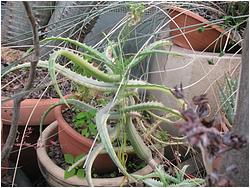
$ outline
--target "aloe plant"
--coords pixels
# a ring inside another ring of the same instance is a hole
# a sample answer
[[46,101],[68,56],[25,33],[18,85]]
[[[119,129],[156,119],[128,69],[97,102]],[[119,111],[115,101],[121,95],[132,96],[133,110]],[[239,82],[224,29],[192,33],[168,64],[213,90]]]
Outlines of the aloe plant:
[[[163,85],[151,84],[144,81],[129,78],[128,72],[144,58],[149,54],[159,53],[155,50],[164,44],[169,44],[169,41],[158,41],[146,47],[139,53],[131,59],[131,61],[124,65],[120,65],[119,56],[114,57],[114,63],[105,52],[102,53],[90,47],[70,39],[62,38],[49,38],[45,40],[62,40],[77,45],[87,51],[88,57],[92,57],[99,60],[100,65],[102,63],[110,69],[110,73],[109,74],[102,70],[98,69],[83,56],[86,52],[76,53],[66,49],[60,50],[53,53],[48,61],[40,61],[38,66],[49,68],[48,69],[55,88],[58,94],[61,98],[60,102],[51,107],[62,104],[75,104],[84,110],[91,107],[83,102],[73,99],[64,99],[57,84],[56,77],[56,73],[59,72],[69,79],[85,87],[102,91],[107,91],[111,92],[115,95],[114,99],[101,109],[97,111],[96,118],[96,125],[101,141],[93,150],[89,152],[88,157],[84,157],[81,162],[85,161],[86,178],[90,186],[93,186],[91,175],[91,168],[94,160],[101,151],[105,149],[122,173],[131,180],[136,181],[141,179],[138,177],[128,173],[116,153],[112,144],[113,140],[117,139],[117,134],[118,124],[111,133],[107,122],[110,119],[123,119],[122,123],[123,129],[126,129],[126,134],[136,154],[153,168],[154,170],[159,171],[159,167],[155,160],[153,159],[151,151],[142,138],[140,134],[134,125],[132,112],[138,112],[156,110],[162,111],[166,114],[170,114],[177,119],[181,119],[182,115],[179,111],[166,106],[159,102],[153,101],[139,103],[135,101],[135,95],[138,94],[138,89],[153,90],[157,90],[162,92],[167,95],[171,95],[175,98],[174,92],[169,88]],[[57,63],[57,61],[60,56],[66,57],[73,63],[86,70],[91,77],[84,76],[85,71],[80,74],[73,71]],[[194,185],[188,180],[183,180],[183,185]],[[180,104],[181,108],[183,104],[183,101],[177,98],[176,99]],[[161,168],[160,173],[168,176],[166,172]],[[123,68],[121,69],[117,69],[117,65]],[[27,66],[26,64],[18,66],[21,67]],[[166,51],[165,54],[172,54]],[[145,180],[145,183],[152,180]],[[202,183],[202,180],[197,181]],[[162,182],[164,186],[166,183]]]
[[225,114],[230,124],[233,125],[236,106],[236,92],[238,88],[238,80],[232,78],[226,74],[225,75],[225,79],[226,85],[227,86],[223,87],[218,83],[220,100],[222,110]]
[[[109,34],[104,34],[107,41],[107,45],[105,49],[98,49],[69,38],[57,37],[52,37],[42,40],[41,43],[46,44],[50,42],[70,44],[69,46],[76,46],[77,52],[70,49],[63,49],[53,52],[48,60],[39,62],[37,66],[43,67],[48,69],[53,82],[54,87],[61,98],[61,101],[53,105],[49,110],[53,109],[55,106],[64,104],[73,105],[83,110],[97,110],[82,100],[70,99],[64,99],[57,83],[56,74],[58,73],[63,75],[72,81],[85,88],[92,90],[107,91],[113,93],[114,97],[106,106],[97,112],[96,119],[97,129],[101,142],[90,151],[89,154],[72,165],[70,170],[78,165],[85,163],[86,177],[90,185],[93,185],[91,178],[91,168],[94,160],[98,154],[106,150],[115,163],[119,168],[129,179],[142,181],[149,186],[198,186],[204,183],[204,179],[184,179],[184,173],[185,169],[182,169],[177,177],[171,176],[154,162],[151,151],[144,141],[143,137],[136,126],[136,122],[134,116],[146,111],[156,119],[160,121],[164,121],[171,124],[174,120],[183,118],[179,110],[173,109],[158,102],[153,101],[145,102],[139,102],[139,100],[135,100],[139,90],[157,90],[162,92],[167,95],[173,95],[180,104],[180,108],[183,108],[184,101],[175,97],[171,89],[162,85],[153,84],[137,79],[131,79],[129,75],[132,68],[137,66],[147,57],[154,54],[179,55],[179,54],[159,49],[162,45],[172,45],[168,40],[160,40],[145,46],[135,54],[129,57],[123,53],[123,45],[126,39],[126,35],[120,34],[118,36],[117,41],[110,41]],[[112,144],[113,140],[118,139],[119,135],[117,134],[118,130],[125,130],[128,139],[132,141],[131,144],[138,156],[143,159],[154,168],[154,172],[144,177],[137,176],[127,173],[121,158]],[[142,5],[138,6],[136,4],[131,6],[132,11],[132,15],[122,27],[123,30],[128,22],[133,26],[139,22],[145,8]],[[103,15],[104,12],[109,12],[111,7],[116,8],[120,6],[116,2],[106,6],[95,11],[83,21],[76,21],[83,24],[97,17]],[[60,57],[64,57],[72,63],[85,71],[81,72],[64,67],[60,61]],[[107,123],[109,119],[122,119],[120,125],[116,125],[112,130]],[[29,63],[25,63],[8,69],[2,76],[10,71],[24,67],[30,67]],[[75,17],[68,17],[62,20],[60,29],[66,28],[63,23],[71,19],[75,21],[83,14]],[[157,110],[169,115],[172,119],[162,116],[156,116],[152,110]],[[159,8],[161,4],[166,4],[166,2],[157,3],[152,5]],[[158,36],[160,29],[157,32],[148,34]],[[94,66],[92,62],[98,63],[98,68]],[[48,112],[48,110],[44,115],[43,120]],[[72,37],[73,33],[71,33],[68,37]],[[73,24],[69,28],[74,28]],[[59,37],[61,33],[56,33]],[[213,22],[218,22],[221,20],[217,20]],[[152,134],[151,130],[148,134]],[[157,25],[158,28],[162,25]]]
[[[93,186],[91,175],[91,167],[96,156],[104,149],[123,174],[129,179],[135,181],[140,178],[128,173],[123,163],[112,145],[112,141],[118,138],[118,130],[126,130],[126,135],[131,144],[136,154],[153,168],[157,172],[161,175],[169,176],[162,167],[159,167],[157,163],[153,158],[152,152],[143,139],[141,134],[137,129],[135,125],[134,112],[139,113],[144,111],[151,112],[148,114],[154,114],[153,110],[157,110],[169,115],[175,120],[182,119],[182,116],[179,110],[173,109],[159,102],[154,101],[140,102],[135,97],[139,95],[138,89],[162,91],[166,95],[172,95],[180,105],[182,109],[184,101],[178,98],[171,89],[163,85],[152,84],[138,79],[131,79],[129,75],[131,69],[141,63],[147,56],[159,53],[169,55],[181,55],[174,52],[159,50],[163,45],[172,45],[168,40],[160,40],[145,46],[135,54],[128,57],[123,53],[121,41],[124,42],[123,35],[119,35],[117,41],[108,41],[107,47],[101,51],[72,39],[60,37],[55,37],[47,38],[40,43],[51,41],[61,41],[75,46],[79,49],[76,51],[67,48],[58,50],[53,52],[47,61],[40,61],[37,66],[48,69],[52,82],[56,91],[62,100],[55,104],[47,111],[44,114],[41,121],[40,128],[42,127],[43,121],[50,110],[57,106],[62,104],[73,105],[82,110],[97,110],[95,119],[98,133],[96,134],[101,138],[101,143],[96,146],[83,158],[77,161],[77,164],[73,164],[69,171],[74,167],[85,161],[84,166],[86,170],[86,178],[90,186]],[[95,90],[113,93],[114,97],[109,103],[102,108],[98,110],[83,101],[75,99],[65,99],[62,94],[58,85],[56,76],[58,72],[73,82],[84,87]],[[74,64],[86,71],[77,72],[58,63],[61,57],[68,59],[70,63]],[[115,119],[119,120],[120,124],[111,129],[108,125],[108,119]],[[27,67],[30,65],[25,63],[9,69],[5,74],[19,68]],[[94,64],[90,61],[95,61],[98,65],[98,69]],[[166,180],[162,177],[163,185],[166,185]],[[165,119],[155,115],[154,118],[158,118]],[[129,24],[132,19],[128,19]]]
[[[106,92],[107,91],[112,92],[115,96],[113,100],[108,103],[105,107],[96,112],[96,126],[101,140],[101,144],[88,154],[90,158],[86,157],[82,160],[86,160],[86,177],[90,185],[93,185],[90,174],[91,166],[95,158],[98,154],[104,148],[110,156],[113,161],[121,171],[125,175],[130,179],[136,181],[137,177],[133,176],[127,172],[125,168],[120,161],[116,153],[111,141],[117,138],[116,131],[112,131],[112,135],[107,125],[108,119],[124,119],[124,129],[128,130],[127,135],[136,154],[146,162],[154,169],[158,169],[158,166],[152,157],[151,151],[145,143],[137,130],[134,126],[132,121],[133,117],[132,112],[136,112],[158,110],[170,115],[180,120],[183,117],[179,111],[166,106],[159,102],[152,101],[146,102],[136,103],[134,99],[136,93],[138,93],[138,89],[153,90],[157,90],[169,95],[175,96],[170,88],[162,85],[152,84],[139,80],[129,78],[129,71],[148,55],[158,53],[156,49],[166,44],[170,44],[170,41],[158,41],[146,47],[132,58],[127,64],[121,65],[120,56],[114,56],[114,63],[111,59],[105,52],[100,52],[86,45],[68,38],[47,38],[46,41],[53,40],[59,40],[74,44],[86,51],[77,53],[73,52],[69,49],[62,49],[53,53],[50,57],[48,61],[41,61],[38,63],[38,67],[48,68],[54,87],[61,99],[61,101],[53,105],[44,115],[41,122],[41,126],[42,128],[43,121],[50,110],[57,106],[62,104],[73,105],[83,110],[92,110],[96,108],[76,99],[65,99],[62,95],[56,79],[56,73],[62,74],[69,79],[85,87]],[[86,70],[91,77],[77,73],[59,64],[57,61],[60,56],[66,57],[68,59],[73,63]],[[109,69],[109,74],[104,71],[108,70],[100,70],[88,61],[89,56],[103,64]],[[25,63],[10,69],[9,71],[29,66],[29,64]],[[165,51],[166,52],[159,51],[162,53],[176,55],[176,53]],[[182,107],[183,101],[179,99],[175,99],[179,101]],[[120,66],[123,68],[118,69],[116,68]],[[117,126],[115,130],[119,127]]]
[[200,186],[204,185],[205,181],[204,179],[198,178],[194,178],[192,179],[188,177],[189,178],[184,178],[185,172],[188,167],[188,165],[186,165],[176,173],[176,177],[175,177],[164,172],[161,168],[157,168],[156,171],[144,176],[136,175],[135,176],[139,179],[143,181],[147,186],[154,187],[189,187]]
[[[98,90],[105,92],[107,91],[112,92],[115,96],[113,100],[108,103],[105,107],[96,112],[96,123],[98,132],[97,136],[100,135],[101,143],[97,146],[86,156],[81,160],[79,160],[77,164],[85,162],[86,164],[86,178],[91,186],[93,186],[91,175],[91,167],[96,156],[104,149],[105,149],[122,173],[131,180],[136,181],[139,177],[129,174],[124,166],[119,159],[112,144],[112,140],[116,139],[118,126],[117,126],[111,131],[107,124],[108,119],[124,119],[122,127],[127,131],[126,133],[136,154],[146,162],[154,169],[158,170],[158,165],[153,159],[151,151],[145,143],[138,131],[133,124],[133,112],[138,112],[155,110],[159,110],[176,118],[181,120],[182,116],[179,111],[166,106],[159,102],[153,101],[139,103],[134,101],[136,92],[138,96],[138,89],[153,90],[157,90],[162,92],[167,95],[173,95],[175,98],[171,89],[163,85],[151,84],[141,80],[134,79],[130,79],[128,72],[142,60],[147,56],[158,52],[157,48],[170,43],[169,41],[158,41],[147,46],[133,57],[128,62],[123,65],[119,64],[122,61],[118,58],[124,58],[118,55],[113,57],[114,62],[105,52],[100,52],[86,45],[68,38],[47,38],[46,41],[55,40],[64,41],[75,45],[85,50],[84,52],[73,52],[69,49],[62,49],[53,53],[47,61],[41,61],[38,63],[38,67],[48,68],[50,75],[56,91],[61,98],[61,101],[53,105],[44,115],[41,122],[41,126],[42,128],[43,121],[50,110],[57,106],[62,104],[73,105],[82,110],[92,110],[96,108],[76,99],[65,99],[62,95],[56,79],[56,73],[59,73],[76,83],[88,88]],[[61,56],[65,57],[75,64],[87,71],[91,78],[84,75],[86,71],[81,74],[73,71],[59,64],[57,60]],[[101,64],[105,65],[103,70],[96,68],[92,63],[88,61],[89,57],[96,60]],[[14,67],[5,73],[6,74],[10,71],[21,68],[31,66],[27,63],[25,63]],[[172,55],[176,55],[176,53],[165,51],[160,51],[160,53],[164,53]],[[183,101],[176,98],[176,100],[180,102],[180,106],[183,106]],[[161,169],[161,173],[165,174],[165,171]],[[109,73],[106,72],[108,68]],[[145,182],[151,180],[145,180]]]

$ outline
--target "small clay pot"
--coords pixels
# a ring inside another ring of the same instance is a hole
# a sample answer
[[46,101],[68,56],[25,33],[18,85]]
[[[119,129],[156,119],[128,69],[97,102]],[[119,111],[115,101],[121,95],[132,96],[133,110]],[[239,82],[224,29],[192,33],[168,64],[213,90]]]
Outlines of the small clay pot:
[[[54,109],[55,116],[58,123],[58,132],[60,145],[62,150],[64,154],[68,153],[76,157],[77,156],[81,154],[87,154],[90,149],[93,143],[93,140],[85,137],[80,134],[75,130],[67,123],[62,115],[62,106],[59,106]],[[97,171],[106,173],[114,171],[114,170],[118,168],[116,166],[112,161],[108,154],[100,154],[96,159],[93,165],[93,166]]]
[[[227,38],[227,35],[223,34],[224,30],[217,25],[210,23],[212,24],[205,24],[198,26],[192,26],[197,24],[208,23],[209,21],[202,17],[186,9],[181,8],[177,7],[171,7],[170,14],[171,18],[174,20],[170,22],[171,36],[173,37],[172,42],[177,45],[183,48],[190,49],[194,48],[193,49],[196,51],[202,51],[204,50],[208,52],[212,52],[216,50],[219,50],[221,45],[222,49],[223,49]],[[199,28],[202,26],[206,28],[203,32],[199,32]],[[188,26],[192,27],[187,28],[183,28]],[[182,28],[184,29],[179,29],[177,28]],[[191,44],[192,48],[190,47]],[[178,27],[176,25],[177,23]],[[218,39],[217,41],[215,40]]]
[[[20,110],[20,114],[18,124],[20,126],[26,125],[29,119],[29,116],[32,114],[31,118],[28,124],[30,126],[38,126],[40,123],[41,117],[46,110],[53,104],[59,101],[61,99],[55,98],[51,98],[53,99],[41,99],[39,102],[39,99],[25,99],[25,100],[21,102]],[[6,102],[2,102],[1,109],[1,113],[3,124],[7,125],[11,125],[12,114],[13,104],[13,100],[10,100]],[[51,111],[45,120],[44,125],[47,125],[55,121],[55,119],[53,111]],[[34,107],[35,108],[34,112],[32,112]]]
[[[65,180],[64,177],[64,170],[56,165],[49,157],[47,153],[47,147],[44,147],[49,145],[50,138],[54,135],[56,134],[57,128],[57,122],[54,122],[48,126],[43,132],[42,135],[42,140],[40,136],[38,142],[37,155],[38,159],[38,163],[41,171],[47,182],[52,186],[57,186],[55,187],[64,186],[70,187],[75,186],[88,186],[86,179],[80,179],[76,176],[69,178]],[[125,186],[129,185],[127,179],[123,177],[125,176],[119,176],[121,177],[111,178],[93,178],[93,182],[94,186],[109,187],[119,187],[123,183],[124,187]],[[132,174],[142,175],[141,176],[147,175],[153,171],[151,167],[147,165],[147,166],[139,170]],[[102,161],[102,165],[106,163],[106,161]],[[129,183],[134,183],[130,181]]]

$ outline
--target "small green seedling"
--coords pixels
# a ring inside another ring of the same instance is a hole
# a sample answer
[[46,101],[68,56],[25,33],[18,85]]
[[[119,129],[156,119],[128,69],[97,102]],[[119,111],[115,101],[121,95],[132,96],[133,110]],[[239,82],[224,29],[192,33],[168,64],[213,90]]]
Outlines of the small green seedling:
[[225,74],[225,84],[226,85],[222,86],[218,83],[219,91],[220,102],[222,106],[222,111],[225,113],[226,117],[231,125],[233,125],[234,121],[235,112],[236,106],[236,93],[238,86],[238,80],[234,78],[230,77],[230,75]]
[[96,115],[96,110],[92,110],[90,111],[80,112],[74,117],[73,118],[73,122],[76,129],[80,132],[82,136],[87,137],[95,137],[97,133],[97,128],[94,122],[94,119]]
[[[85,173],[84,169],[78,166],[72,169],[72,170],[68,172],[68,167],[64,172],[64,179],[67,179],[71,177],[76,175],[78,177],[82,179],[85,177]],[[64,159],[67,164],[72,165],[82,158],[85,155],[81,154],[79,155],[74,158],[71,154],[64,154]]]

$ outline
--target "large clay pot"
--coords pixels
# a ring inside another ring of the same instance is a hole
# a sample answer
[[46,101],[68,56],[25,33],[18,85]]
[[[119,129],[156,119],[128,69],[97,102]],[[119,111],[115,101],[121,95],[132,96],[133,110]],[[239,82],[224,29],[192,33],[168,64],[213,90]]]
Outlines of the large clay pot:
[[[39,99],[25,99],[25,100],[21,102],[20,113],[19,122],[18,120],[18,125],[23,126],[21,125],[26,125],[30,115],[32,114],[32,115],[28,125],[32,126],[36,126],[40,124],[41,117],[46,110],[53,104],[59,101],[59,99],[58,98],[54,98],[52,99],[41,99],[39,102]],[[13,100],[10,100],[6,102],[2,102],[1,109],[1,114],[3,122],[3,124],[7,125],[11,125],[12,112],[13,106]],[[44,124],[47,125],[55,121],[55,119],[53,111],[51,111],[45,120]],[[33,113],[32,113],[33,109],[34,107],[35,109]]]
[[[80,134],[69,125],[65,120],[62,115],[62,106],[59,106],[54,109],[55,116],[58,123],[58,132],[60,145],[64,154],[69,153],[75,156],[85,153],[88,153],[93,143],[93,140],[85,137]],[[115,170],[117,168],[110,158],[108,154],[100,154],[96,159],[93,165],[93,169],[94,168],[100,172],[111,172]]]
[[[211,52],[215,50],[219,50],[221,45],[222,49],[223,49],[227,38],[227,35],[223,34],[225,31],[217,25],[213,24],[214,23],[208,24],[204,24],[201,23],[209,23],[209,21],[202,17],[186,9],[181,8],[177,7],[172,7],[170,11],[170,16],[172,17],[173,21],[170,22],[171,35],[173,36],[172,42],[177,45],[183,48],[190,49],[194,48],[193,49],[197,51],[201,51],[205,50],[206,51]],[[205,31],[201,32],[198,31],[201,26],[205,27]],[[196,26],[191,26],[193,25],[197,25],[198,24],[203,24],[202,25]],[[182,27],[187,27],[189,28],[184,28]],[[179,28],[183,28],[183,29],[177,29]],[[178,27],[176,25],[177,23]],[[182,33],[183,31],[184,35]],[[217,41],[215,40],[218,39]]]
[[[57,133],[57,122],[54,122],[51,124],[43,131],[42,136],[43,139],[39,139],[38,144],[37,152],[38,162],[41,171],[43,175],[47,181],[51,186],[57,186],[55,187],[64,186],[70,187],[75,186],[88,186],[88,182],[84,179],[80,179],[76,176],[69,178],[65,180],[64,177],[64,170],[56,165],[49,157],[47,153],[47,147],[43,147],[49,145],[50,138]],[[121,184],[124,180],[124,176],[120,176],[122,177],[110,178],[93,178],[94,187],[95,186],[109,187],[113,186],[117,187],[121,185]],[[141,176],[148,174],[152,172],[152,168],[149,166],[147,166],[134,173],[134,174],[143,175]],[[125,178],[124,186],[127,186],[128,184],[127,180]],[[103,164],[107,162],[103,161]]]
[[[168,56],[160,54],[151,58],[150,66],[149,71],[148,82],[154,84],[162,84],[168,87],[173,88],[181,83],[184,89],[184,94],[187,101],[191,102],[193,97],[201,94],[206,93],[208,98],[211,109],[211,118],[215,115],[220,105],[218,82],[221,85],[226,84],[224,78],[226,73],[227,74],[233,75],[233,78],[237,78],[239,74],[240,67],[241,61],[241,54],[231,54],[225,53],[225,55],[220,58],[219,53],[203,52],[194,51],[174,45],[170,47],[166,47],[160,48],[165,51],[175,52],[181,54],[181,56]],[[161,102],[165,105],[178,110],[178,106],[175,99],[171,96],[166,96],[163,92],[157,91],[147,91],[148,96],[153,96],[155,100]],[[169,134],[173,136],[181,136],[174,125],[169,125],[165,123],[162,123]],[[212,65],[208,63],[208,60],[212,61],[215,64]]]

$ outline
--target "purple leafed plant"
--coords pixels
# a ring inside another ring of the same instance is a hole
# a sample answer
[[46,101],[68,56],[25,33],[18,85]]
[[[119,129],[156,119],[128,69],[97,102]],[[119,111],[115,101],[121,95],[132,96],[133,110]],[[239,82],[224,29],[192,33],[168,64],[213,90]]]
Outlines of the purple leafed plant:
[[[223,153],[232,149],[238,150],[247,145],[247,140],[244,136],[240,136],[230,132],[225,133],[221,132],[212,125],[214,121],[206,122],[204,120],[205,117],[209,116],[210,110],[209,101],[205,94],[193,97],[193,104],[187,105],[187,108],[183,109],[181,113],[185,121],[177,124],[177,127],[179,127],[179,131],[187,137],[187,140],[190,145],[199,147],[201,151],[202,155],[203,162],[207,173],[207,186],[229,186],[233,184],[227,177],[228,171],[237,173],[237,166],[232,164],[233,165],[229,166],[224,174],[219,173],[218,170],[220,166],[219,165],[223,157]],[[185,101],[183,91],[180,84],[180,88],[175,87],[174,94]]]

